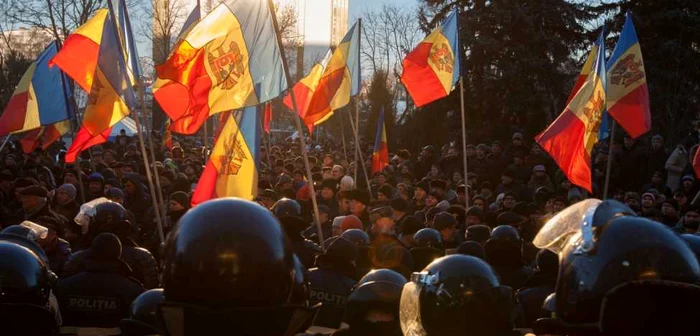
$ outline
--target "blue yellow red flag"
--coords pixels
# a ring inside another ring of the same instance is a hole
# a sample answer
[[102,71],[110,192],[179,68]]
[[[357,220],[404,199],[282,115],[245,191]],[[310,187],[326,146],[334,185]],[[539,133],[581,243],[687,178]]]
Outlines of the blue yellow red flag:
[[[346,106],[350,101],[350,97],[357,95],[360,90],[360,62],[359,55],[361,24],[360,20],[351,27],[334,51],[329,51],[321,62],[315,65],[307,76],[301,80],[292,88],[297,102],[297,112],[311,132],[314,126],[326,121],[333,115],[333,111]],[[282,102],[291,110],[295,110],[289,93]]]
[[593,66],[593,70],[561,115],[546,129],[535,138],[536,142],[553,158],[569,180],[574,184],[592,192],[591,155],[593,147],[598,140],[598,133],[605,108],[606,96],[606,72],[604,40],[604,28],[597,42],[598,48]]
[[[136,41],[134,37],[130,20],[125,0],[113,0],[117,2],[115,15],[118,26],[119,35],[122,43],[122,47],[125,57],[125,62],[129,70],[129,74],[132,85],[136,85],[142,74],[142,71],[136,45]],[[114,5],[113,7],[111,0],[107,2],[111,11],[114,12]]]
[[39,148],[46,151],[50,145],[61,138],[71,130],[71,120],[65,120],[63,121],[38,128],[25,133],[20,141],[23,152],[28,154]]
[[70,88],[69,80],[63,75],[59,69],[53,69],[48,66],[49,61],[59,51],[55,41],[50,43],[47,47],[29,67],[22,77],[6,106],[3,113],[0,117],[0,136],[28,131],[47,126],[69,119],[74,116],[74,109],[70,101],[72,94]]
[[251,200],[257,195],[259,152],[261,131],[258,122],[261,113],[262,105],[231,113],[217,138],[205,168],[198,182],[192,197],[192,207],[207,200],[224,197],[236,197]]
[[279,96],[287,87],[281,56],[269,9],[266,1],[254,0],[227,0],[220,4],[193,27],[189,31],[178,43],[165,63],[156,67],[158,79],[154,85],[154,97],[165,112],[174,120],[172,130],[177,133],[192,134],[198,130],[208,116],[230,110],[235,110],[250,106],[254,106]]
[[625,130],[634,139],[651,130],[651,117],[648,88],[641,49],[632,20],[631,12],[626,14],[626,20],[616,46],[607,64],[608,74],[607,109],[609,113]]
[[441,26],[436,29],[429,35],[412,51],[403,59],[403,72],[401,76],[401,80],[414,101],[415,105],[419,107],[447,96],[454,88],[460,76],[460,49],[458,27],[458,13],[456,8],[445,20]]
[[130,114],[130,107],[135,106],[135,99],[130,78],[130,72],[125,62],[124,53],[113,14],[108,9],[102,9],[97,11],[94,17],[89,20],[66,39],[63,47],[51,61],[72,78],[89,94],[83,118],[82,125],[66,155],[66,162],[74,162],[79,152],[92,146],[104,142],[111,133],[111,128],[125,117]]
[[373,175],[381,171],[389,165],[389,156],[387,139],[385,126],[384,113],[384,108],[382,107],[380,111],[377,127],[376,136],[372,158],[372,173]]

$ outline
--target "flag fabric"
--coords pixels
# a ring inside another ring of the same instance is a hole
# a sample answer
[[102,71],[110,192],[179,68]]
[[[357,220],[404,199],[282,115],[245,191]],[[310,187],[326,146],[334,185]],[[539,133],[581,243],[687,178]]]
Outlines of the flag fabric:
[[0,117],[0,136],[5,136],[12,133],[24,132],[53,124],[71,118],[74,114],[73,105],[69,102],[72,95],[68,80],[59,69],[51,69],[48,64],[51,58],[57,54],[58,50],[56,41],[50,43],[47,47],[29,67],[22,77],[6,106],[3,113]]
[[373,175],[381,171],[389,165],[389,156],[387,139],[385,127],[384,116],[384,110],[382,106],[379,116],[377,127],[376,138],[372,155],[372,173]]
[[536,142],[554,159],[570,181],[574,184],[592,192],[591,153],[594,145],[597,141],[601,121],[605,107],[606,97],[606,84],[605,55],[603,43],[604,35],[604,30],[598,40],[598,48],[593,68],[594,69],[562,113],[551,125],[535,138]]
[[258,123],[259,112],[256,107],[249,107],[243,110],[231,113],[218,137],[205,168],[198,182],[192,197],[192,207],[208,200],[223,197],[236,197],[251,200],[256,196],[257,190],[260,137],[260,129]]
[[266,133],[270,135],[270,125],[272,118],[272,105],[269,101],[265,104],[264,113],[264,128]]
[[641,50],[631,16],[629,11],[626,16],[626,20],[616,46],[607,64],[608,74],[607,109],[609,113],[632,138],[637,138],[651,129],[651,117],[648,88]]
[[172,150],[173,144],[172,140],[171,123],[171,119],[166,117],[166,121],[164,125],[163,140],[164,145],[170,150]]
[[38,148],[45,150],[52,144],[70,131],[71,127],[71,120],[65,120],[60,122],[35,129],[28,132],[20,139],[20,142],[24,153],[31,153]]
[[[117,10],[116,14],[119,34],[123,48],[125,57],[124,56],[125,62],[129,70],[129,78],[133,86],[136,85],[142,73],[140,62],[136,46],[136,42],[134,38],[125,0],[115,0],[118,2],[116,6]],[[108,5],[110,6],[110,10],[113,10],[112,3],[108,0]]]
[[[310,73],[292,88],[297,102],[297,112],[309,129],[313,131],[313,126],[321,123],[333,116],[333,111],[346,106],[350,101],[350,97],[357,95],[360,90],[360,62],[359,58],[360,36],[361,27],[358,20],[350,29],[332,53],[329,51],[321,62],[313,67]],[[293,103],[289,94],[284,99],[284,103],[289,109],[294,110]]]
[[104,143],[111,133],[111,128],[125,117],[130,114],[130,109],[135,106],[135,99],[130,80],[128,67],[126,66],[121,43],[114,18],[107,9],[100,9],[94,16],[67,38],[63,47],[51,61],[72,78],[88,93],[88,100],[85,109],[82,125],[66,155],[66,163],[74,162],[81,151],[97,144]]
[[423,106],[434,101],[447,96],[454,88],[460,76],[460,47],[458,33],[458,16],[456,8],[445,20],[442,25],[425,38],[416,48],[407,55],[403,61],[403,72],[401,76],[401,80],[417,107]]
[[270,14],[265,1],[253,0],[227,0],[219,5],[192,28],[176,46],[165,63],[156,67],[157,79],[153,89],[154,97],[162,108],[173,120],[173,131],[182,134],[193,134],[199,129],[208,116],[222,112],[260,104],[276,97],[287,88],[282,60]]
[[593,67],[598,53],[599,45],[600,41],[596,40],[583,66],[581,71],[578,76],[574,86],[569,96],[566,101],[568,105],[581,87],[584,84],[590,73],[594,71]]
[[182,39],[189,31],[193,27],[198,23],[201,18],[201,8],[200,1],[198,0],[195,7],[185,21],[177,39],[178,41]]

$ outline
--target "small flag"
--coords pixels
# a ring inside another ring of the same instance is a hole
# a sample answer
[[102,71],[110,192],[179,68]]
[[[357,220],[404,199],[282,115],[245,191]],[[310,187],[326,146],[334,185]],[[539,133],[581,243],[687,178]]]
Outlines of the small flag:
[[20,141],[23,151],[23,152],[28,154],[39,148],[46,151],[50,145],[59,139],[70,131],[70,120],[65,120],[60,122],[42,127],[28,132],[24,135]]
[[[359,21],[352,26],[343,39],[333,52],[328,52],[322,61],[314,66],[308,76],[299,81],[293,88],[294,95],[297,101],[297,112],[311,132],[314,126],[326,121],[333,115],[333,111],[346,106],[350,101],[350,97],[357,95],[360,90],[360,62],[359,58],[360,36],[360,25]],[[293,103],[289,94],[282,100],[290,110],[294,110]]]
[[48,126],[71,118],[75,115],[73,106],[70,102],[72,95],[68,80],[59,69],[51,69],[48,64],[58,51],[57,43],[54,41],[40,54],[36,61],[32,63],[27,71],[23,75],[12,96],[9,100],[0,119],[0,136],[5,136],[12,133],[18,133],[38,129],[43,126]]
[[164,137],[164,144],[168,149],[172,150],[173,145],[171,127],[171,119],[166,117],[166,121],[164,125],[164,133],[163,131]]
[[460,76],[460,56],[458,32],[458,16],[456,8],[446,19],[443,24],[426,37],[416,48],[407,55],[403,61],[403,72],[401,76],[401,80],[417,107],[425,105],[436,100],[447,96],[454,88]]
[[626,20],[616,46],[607,64],[608,74],[607,109],[609,113],[632,138],[637,138],[651,129],[651,117],[648,88],[641,50],[632,20],[631,13],[627,12]]
[[598,133],[605,108],[606,96],[606,80],[604,42],[604,30],[597,41],[599,46],[594,64],[593,70],[561,115],[546,129],[534,139],[554,159],[570,181],[592,193],[591,154],[594,145],[598,139]]
[[383,107],[381,108],[377,126],[376,138],[373,151],[372,158],[372,173],[373,175],[381,171],[389,165],[389,157],[387,139],[385,127],[384,116],[384,111]]
[[66,155],[66,162],[70,163],[75,161],[80,152],[92,146],[105,142],[109,136],[114,125],[130,114],[130,109],[136,105],[128,68],[125,63],[124,54],[114,18],[108,9],[99,9],[94,16],[68,37],[63,47],[50,62],[56,65],[78,83],[89,94],[81,127]]
[[156,67],[158,78],[153,89],[154,97],[165,112],[174,120],[172,130],[177,133],[193,135],[210,115],[260,104],[279,96],[287,87],[281,56],[267,3],[259,0],[227,0],[219,5],[193,27],[176,46],[165,63]]
[[270,135],[270,123],[272,119],[272,105],[270,102],[266,102],[268,103],[265,103],[264,116],[264,128],[266,133]]
[[256,107],[249,107],[243,110],[231,113],[217,139],[206,166],[198,182],[192,198],[192,207],[208,200],[223,197],[237,197],[252,200],[257,193],[260,135],[258,121],[259,115]]

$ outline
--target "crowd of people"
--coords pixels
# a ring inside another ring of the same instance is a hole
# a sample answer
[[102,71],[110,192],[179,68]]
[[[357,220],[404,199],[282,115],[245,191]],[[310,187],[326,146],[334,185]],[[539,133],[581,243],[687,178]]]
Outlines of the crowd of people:
[[[355,164],[352,150],[333,140],[307,146],[311,173],[308,177],[298,142],[267,142],[260,150],[257,197],[252,202],[234,199],[211,200],[190,209],[191,196],[207,158],[207,150],[196,137],[179,138],[170,149],[163,147],[156,135],[155,163],[144,165],[136,138],[125,134],[81,154],[78,164],[65,164],[63,147],[24,155],[18,143],[6,146],[0,155],[0,319],[12,335],[86,335],[222,335],[293,335],[299,333],[345,335],[517,335],[521,329],[540,335],[639,335],[658,331],[665,318],[682,321],[687,312],[666,312],[657,305],[670,302],[679,307],[698,296],[700,273],[696,253],[700,253],[700,205],[694,201],[700,187],[693,172],[692,157],[700,142],[700,126],[673,149],[660,134],[637,140],[624,136],[610,148],[601,142],[591,156],[594,185],[591,193],[572,184],[543,150],[518,131],[510,138],[466,145],[468,175],[464,171],[461,144],[427,145],[417,153],[399,148],[389,155],[391,163],[381,171],[371,174],[371,147],[363,146],[365,168]],[[654,314],[657,320],[638,328],[634,314]],[[157,173],[160,190],[150,190],[145,167]],[[613,152],[607,200],[603,199],[609,154]],[[318,219],[314,214],[311,190],[316,192]],[[36,323],[22,323],[21,316],[36,316]],[[677,323],[673,331],[683,335],[685,323]]]

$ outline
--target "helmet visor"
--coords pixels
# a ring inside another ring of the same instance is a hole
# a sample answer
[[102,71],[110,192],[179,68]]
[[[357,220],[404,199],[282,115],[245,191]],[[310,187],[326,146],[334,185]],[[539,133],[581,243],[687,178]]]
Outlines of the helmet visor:
[[602,201],[595,199],[588,199],[577,203],[565,209],[549,220],[541,229],[533,241],[533,244],[538,248],[543,249],[547,249],[555,253],[560,253],[567,244],[571,237],[581,235],[584,241],[584,244],[589,245],[593,243],[592,228],[592,221],[595,211]]
[[409,282],[404,285],[400,302],[400,324],[404,335],[409,336],[425,336],[427,334],[422,325],[420,310],[420,296],[422,284],[414,282]]

